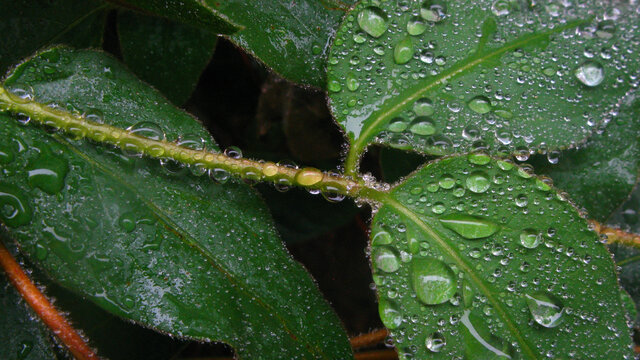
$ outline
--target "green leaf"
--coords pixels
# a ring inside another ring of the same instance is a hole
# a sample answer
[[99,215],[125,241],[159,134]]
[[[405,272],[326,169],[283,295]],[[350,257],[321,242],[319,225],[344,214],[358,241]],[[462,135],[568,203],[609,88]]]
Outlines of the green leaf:
[[217,36],[209,31],[155,17],[149,17],[126,11],[118,12],[117,22],[123,60],[137,76],[154,86],[176,105],[182,105],[189,97],[193,91],[202,72],[211,58],[217,41]]
[[632,79],[637,79],[640,49],[637,4],[606,4],[593,0],[575,4],[521,2],[508,0],[463,2],[433,0],[404,2],[364,0],[355,7],[338,30],[329,58],[328,83],[332,111],[347,133],[352,147],[346,166],[352,172],[359,156],[370,143],[382,143],[403,149],[438,155],[486,147],[495,152],[516,151],[526,154],[544,145],[551,149],[566,147],[585,139],[601,119],[604,112],[610,110],[632,85]]
[[[556,187],[568,192],[571,199],[587,210],[590,218],[600,221],[605,221],[629,196],[636,184],[640,165],[640,123],[637,119],[640,115],[640,99],[633,95],[628,98],[616,117],[612,118],[607,126],[599,133],[593,136],[580,149],[570,150],[561,153],[552,152],[547,155],[549,161],[545,160],[534,162],[537,173],[546,175],[552,178]],[[557,162],[556,166],[550,162]]]
[[0,73],[4,73],[10,66],[39,49],[54,44],[65,44],[80,48],[101,46],[103,30],[105,25],[106,13],[109,7],[105,2],[93,0],[79,1],[71,0],[38,1],[19,0],[17,1],[0,1],[0,33],[4,34],[0,45]]
[[178,21],[188,25],[201,27],[209,31],[221,34],[231,34],[243,28],[243,26],[235,22],[226,15],[220,12],[205,1],[199,0],[186,0],[182,1],[174,0],[123,0],[117,2],[129,9],[145,13],[149,13],[161,16]]
[[41,360],[56,359],[50,340],[50,336],[46,328],[38,319],[21,297],[12,285],[10,285],[4,273],[0,273],[0,358],[5,359],[36,360]]
[[[16,213],[0,213],[0,220],[5,223],[25,254],[62,285],[86,297],[108,311],[141,324],[176,336],[225,342],[232,345],[241,358],[349,358],[351,350],[338,319],[323,299],[306,271],[291,258],[280,242],[265,206],[253,190],[240,183],[217,184],[205,177],[197,177],[185,169],[177,174],[169,173],[180,169],[168,161],[164,166],[151,159],[130,157],[117,150],[48,133],[40,128],[21,125],[4,114],[0,120],[0,138],[12,139],[5,144],[2,171],[3,209],[14,209]],[[22,93],[32,88],[35,100],[83,112],[89,117],[148,136],[190,141],[184,145],[216,148],[207,133],[195,119],[170,105],[159,93],[138,80],[114,59],[99,52],[51,49],[22,64],[5,82],[6,87]],[[53,67],[55,71],[44,72],[46,67]],[[196,167],[190,171],[201,175]]]
[[[620,296],[610,296],[619,293],[615,267],[607,250],[577,211],[543,182],[510,163],[477,156],[458,156],[431,163],[412,175],[386,195],[381,196],[382,205],[374,218],[372,228],[372,261],[383,323],[390,328],[404,358],[527,359],[553,358],[558,359],[620,359],[632,356],[631,342]],[[590,342],[588,352],[584,352],[584,339],[607,339]]]

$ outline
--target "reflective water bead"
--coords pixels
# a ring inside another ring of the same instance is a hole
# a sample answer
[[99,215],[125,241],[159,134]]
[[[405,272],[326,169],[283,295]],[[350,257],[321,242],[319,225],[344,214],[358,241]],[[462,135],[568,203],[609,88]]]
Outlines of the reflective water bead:
[[457,282],[456,277],[452,269],[446,263],[434,258],[415,258],[411,261],[410,270],[410,280],[417,297],[423,304],[434,305],[443,303],[447,301],[455,294],[457,287]]
[[357,19],[360,28],[370,35],[374,37],[379,37],[386,31],[388,27],[388,23],[387,14],[383,10],[375,6],[371,6],[364,9],[358,14]]

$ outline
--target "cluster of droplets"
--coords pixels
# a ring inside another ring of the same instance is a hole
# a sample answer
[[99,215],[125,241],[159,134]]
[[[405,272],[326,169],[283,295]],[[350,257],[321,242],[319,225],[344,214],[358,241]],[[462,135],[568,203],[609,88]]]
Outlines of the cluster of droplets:
[[[629,86],[628,76],[623,72],[632,73],[628,54],[635,54],[639,43],[632,36],[621,33],[621,27],[632,33],[638,31],[638,25],[622,19],[624,12],[633,10],[608,9],[602,12],[581,9],[565,2],[525,7],[515,1],[498,0],[487,3],[481,2],[472,9],[462,9],[463,5],[447,2],[425,1],[395,4],[366,1],[356,8],[338,32],[329,61],[328,87],[336,117],[356,139],[381,115],[383,121],[375,121],[375,131],[367,131],[367,142],[373,141],[408,150],[418,150],[437,155],[447,154],[457,150],[474,150],[484,148],[506,154],[515,152],[519,159],[525,159],[548,144],[552,148],[570,141],[576,142],[589,135],[604,111],[616,103],[614,96],[602,102],[601,90],[612,93]],[[481,61],[485,65],[472,70],[473,76],[451,80],[446,77],[447,72],[461,64],[473,63],[473,54],[485,54],[498,45],[490,43],[505,44],[511,40],[555,28],[545,23],[557,23],[559,19],[593,18],[590,22],[576,23],[551,36],[533,40],[530,47],[515,47]],[[485,13],[488,17],[478,26],[476,53],[468,53],[470,38],[462,37],[464,22],[460,14]],[[386,104],[397,105],[396,97],[407,98],[401,107],[385,113]],[[559,139],[555,134],[568,132],[574,135],[574,140]],[[419,84],[435,89],[419,93]],[[558,154],[550,153],[549,162],[557,162]],[[618,40],[629,41],[625,50],[620,47]],[[552,123],[543,124],[539,119],[554,118]],[[439,38],[447,38],[447,46],[440,46]],[[429,104],[427,112],[419,111],[424,103]],[[560,105],[549,107],[551,101]],[[576,110],[579,103],[583,110]]]
[[[374,220],[371,238],[371,259],[374,270],[374,280],[380,297],[379,310],[382,321],[391,330],[400,353],[407,358],[428,356],[419,348],[404,346],[404,342],[423,343],[425,352],[443,352],[451,356],[460,356],[459,347],[449,347],[446,343],[462,343],[480,353],[467,353],[465,358],[479,359],[486,355],[503,354],[504,358],[518,358],[521,348],[495,334],[504,334],[504,319],[497,316],[496,306],[503,306],[502,311],[515,312],[518,324],[546,330],[550,336],[584,332],[595,326],[610,331],[613,338],[626,331],[601,318],[578,299],[583,287],[564,275],[580,274],[581,283],[596,287],[606,283],[616,289],[614,279],[607,280],[592,274],[600,260],[608,260],[604,249],[596,255],[592,252],[598,241],[586,225],[574,224],[584,222],[565,200],[553,191],[550,180],[533,176],[530,168],[520,167],[509,161],[495,160],[482,153],[472,153],[465,158],[447,159],[440,163],[452,163],[448,172],[442,172],[437,164],[414,176],[394,192],[399,201],[428,222],[452,249],[444,251],[438,241],[406,217],[383,206]],[[465,255],[466,266],[444,255],[449,250]],[[491,288],[492,295],[500,304],[489,300],[478,282]],[[557,222],[558,228],[549,225]]]

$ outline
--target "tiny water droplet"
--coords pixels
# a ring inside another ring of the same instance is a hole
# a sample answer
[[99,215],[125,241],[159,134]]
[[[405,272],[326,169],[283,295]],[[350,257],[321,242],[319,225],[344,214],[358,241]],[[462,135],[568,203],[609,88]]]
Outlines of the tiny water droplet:
[[388,28],[388,23],[387,14],[383,10],[375,6],[371,6],[364,9],[358,14],[357,19],[360,28],[370,35],[376,38],[380,37]]
[[520,234],[520,242],[523,246],[527,248],[532,249],[536,248],[542,241],[542,237],[540,233],[532,229],[524,229]]
[[487,175],[483,172],[478,171],[471,174],[467,177],[466,181],[466,185],[469,190],[475,193],[482,193],[486,192],[489,188],[491,183]]
[[447,228],[457,233],[461,236],[467,239],[479,239],[488,237],[496,233],[500,227],[495,223],[486,219],[471,215],[465,214],[451,214],[440,217],[439,221]]
[[575,75],[578,80],[585,85],[590,87],[594,87],[602,83],[605,76],[604,72],[604,68],[598,63],[594,61],[586,61],[575,70]]
[[387,299],[380,297],[378,307],[380,318],[385,327],[392,330],[397,328],[402,325],[403,319],[402,313],[401,313],[397,304],[389,299]]
[[398,65],[404,64],[410,61],[413,57],[415,49],[410,37],[405,37],[395,45],[394,50],[394,60]]
[[494,15],[499,16],[504,16],[509,15],[511,8],[509,1],[505,0],[496,0],[492,5],[491,9]]
[[426,348],[430,351],[433,352],[440,352],[446,345],[446,340],[442,334],[438,332],[434,332],[426,338],[425,343]]
[[525,295],[528,307],[533,318],[537,323],[547,328],[553,328],[561,324],[563,319],[562,316],[564,312],[564,307],[560,300],[551,294],[543,293],[536,293],[531,295]]
[[417,297],[422,303],[430,305],[435,305],[447,302],[450,298],[454,296],[457,288],[457,282],[455,274],[449,266],[440,260],[433,258],[415,258],[411,261],[410,270],[410,280]]
[[0,182],[0,220],[8,226],[13,228],[29,224],[32,218],[32,210],[25,194],[17,187],[11,184]]
[[492,106],[490,101],[487,97],[483,96],[476,96],[468,102],[468,105],[471,110],[479,114],[484,114],[488,113],[492,110]]
[[376,247],[373,250],[372,256],[377,269],[388,273],[392,273],[398,270],[400,266],[399,254],[393,247],[387,246],[382,246]]

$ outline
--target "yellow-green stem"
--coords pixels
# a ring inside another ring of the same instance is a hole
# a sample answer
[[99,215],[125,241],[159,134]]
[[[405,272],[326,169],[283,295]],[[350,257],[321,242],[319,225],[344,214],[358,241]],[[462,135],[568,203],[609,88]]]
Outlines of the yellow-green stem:
[[34,122],[57,129],[70,134],[76,138],[86,138],[102,143],[111,144],[128,151],[133,151],[151,157],[161,159],[171,159],[181,163],[213,171],[222,171],[240,177],[258,181],[267,181],[287,185],[293,185],[330,194],[346,195],[355,198],[375,199],[383,187],[374,183],[367,183],[361,178],[352,179],[338,174],[328,173],[312,168],[297,168],[281,165],[271,162],[259,161],[243,158],[234,158],[221,153],[193,149],[181,146],[171,141],[150,139],[120,128],[91,121],[83,117],[58,108],[53,108],[43,104],[16,96],[0,85],[0,110],[6,111],[28,117]]

